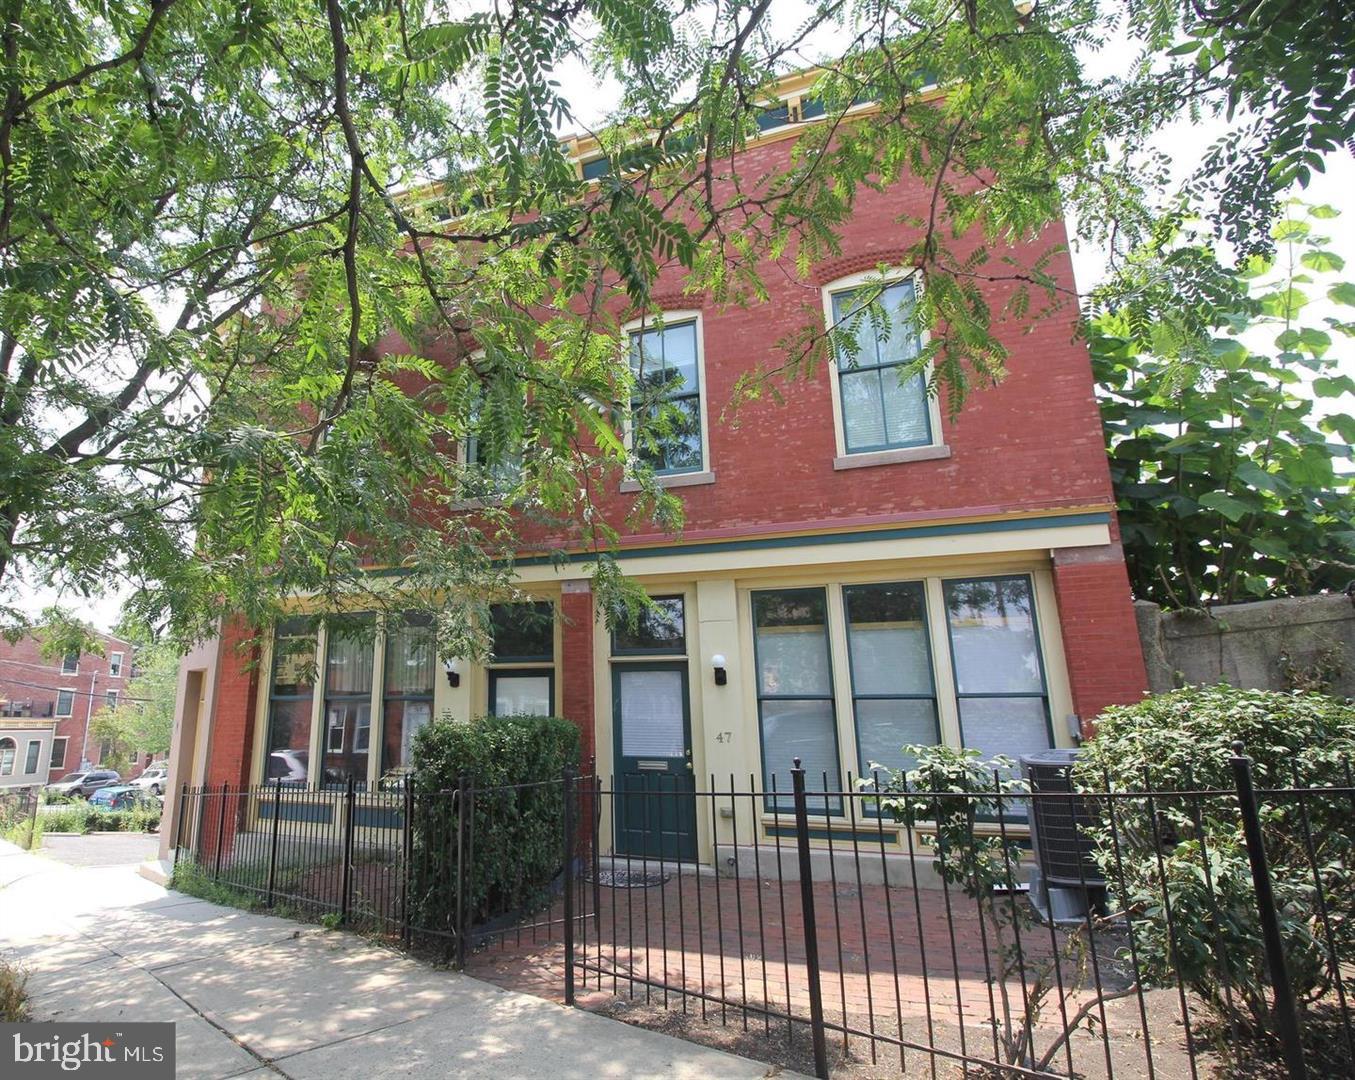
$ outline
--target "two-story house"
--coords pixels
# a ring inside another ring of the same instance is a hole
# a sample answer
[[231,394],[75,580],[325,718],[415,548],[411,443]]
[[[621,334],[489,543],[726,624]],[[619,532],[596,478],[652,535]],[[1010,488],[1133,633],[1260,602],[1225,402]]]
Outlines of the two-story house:
[[[836,787],[880,764],[899,765],[904,744],[943,742],[1011,756],[1072,743],[1105,705],[1136,700],[1146,687],[1087,350],[1077,336],[1075,305],[1032,324],[1008,321],[996,329],[1010,351],[1009,376],[997,387],[976,390],[956,418],[948,415],[918,376],[902,382],[897,372],[921,347],[912,333],[880,334],[864,319],[853,362],[833,362],[784,388],[784,400],[743,402],[731,424],[726,410],[742,373],[778,362],[777,345],[807,304],[830,326],[849,316],[862,284],[889,266],[883,303],[902,326],[920,283],[905,254],[915,238],[899,220],[925,217],[929,188],[904,181],[882,192],[860,191],[837,258],[814,265],[809,275],[767,273],[768,303],[722,308],[685,293],[675,271],[656,290],[662,317],[626,328],[636,376],[666,388],[683,417],[649,454],[663,484],[680,494],[687,514],[682,534],[630,533],[619,543],[619,562],[658,604],[634,632],[609,634],[589,588],[586,550],[569,550],[563,562],[527,554],[519,561],[519,584],[534,600],[496,609],[491,663],[439,662],[428,629],[413,624],[363,639],[309,638],[303,621],[281,623],[259,635],[256,653],[238,647],[256,632],[233,625],[183,663],[171,783],[243,785],[277,780],[316,786],[352,778],[369,785],[407,764],[412,733],[435,716],[464,721],[486,713],[556,713],[576,722],[600,776],[648,773],[682,785],[731,782],[788,793],[792,759]],[[738,158],[751,175],[784,164],[801,124],[771,127]],[[709,861],[724,823],[692,817],[665,853]],[[618,478],[600,499],[618,520],[634,486]],[[1030,258],[1066,239],[1056,225],[1015,255]],[[1070,258],[1058,253],[1046,271],[1072,289]],[[616,846],[647,850],[647,838],[618,825]],[[579,168],[589,177],[589,143],[578,142]],[[1002,309],[1005,285],[991,285],[990,306]],[[314,657],[314,682],[297,656]]]

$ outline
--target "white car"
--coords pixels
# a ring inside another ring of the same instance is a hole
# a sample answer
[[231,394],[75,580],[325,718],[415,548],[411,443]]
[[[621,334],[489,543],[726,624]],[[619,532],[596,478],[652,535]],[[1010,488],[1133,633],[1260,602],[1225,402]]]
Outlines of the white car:
[[128,783],[158,796],[163,794],[166,790],[168,777],[168,763],[163,761],[153,762],[137,777]]

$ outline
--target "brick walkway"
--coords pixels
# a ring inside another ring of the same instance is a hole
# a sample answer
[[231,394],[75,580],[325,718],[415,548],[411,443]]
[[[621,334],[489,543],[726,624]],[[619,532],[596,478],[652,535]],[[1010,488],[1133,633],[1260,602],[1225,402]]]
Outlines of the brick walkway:
[[[581,1004],[594,1005],[620,997],[727,1023],[786,1029],[785,1013],[807,1019],[810,1006],[799,884],[670,873],[665,882],[645,888],[584,887],[583,903],[599,917],[576,921],[576,986]],[[993,978],[1000,950],[972,901],[959,892],[941,890],[824,883],[814,886],[825,1016],[861,1032],[874,1032],[924,1045],[960,1048],[962,1041],[975,1056],[991,1052],[994,1013],[1002,1015],[1003,1003]],[[498,934],[469,958],[467,970],[491,982],[558,1001],[563,1000],[562,903],[527,928]],[[1051,983],[1065,982],[1064,1004],[1071,1014],[1084,999],[1074,988],[1075,972],[1051,969],[1051,931],[1043,927],[1021,936],[1028,983],[1042,967]],[[1023,985],[1015,974],[1007,982],[1010,1010],[1021,1011]],[[1114,1013],[1131,1029],[1137,1018],[1119,1002]],[[1046,1011],[1057,1018],[1060,996],[1055,992]],[[1115,973],[1102,968],[1102,981],[1113,985]]]

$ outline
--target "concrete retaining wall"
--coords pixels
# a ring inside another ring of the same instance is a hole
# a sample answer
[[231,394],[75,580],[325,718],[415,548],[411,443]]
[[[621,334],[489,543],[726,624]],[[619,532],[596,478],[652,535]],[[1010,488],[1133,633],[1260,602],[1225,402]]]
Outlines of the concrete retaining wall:
[[1150,687],[1155,693],[1188,684],[1208,684],[1223,681],[1239,687],[1281,690],[1309,685],[1316,675],[1326,682],[1325,691],[1337,696],[1355,697],[1355,604],[1350,597],[1340,594],[1275,600],[1216,607],[1207,612],[1163,612],[1156,604],[1141,601],[1134,603]]

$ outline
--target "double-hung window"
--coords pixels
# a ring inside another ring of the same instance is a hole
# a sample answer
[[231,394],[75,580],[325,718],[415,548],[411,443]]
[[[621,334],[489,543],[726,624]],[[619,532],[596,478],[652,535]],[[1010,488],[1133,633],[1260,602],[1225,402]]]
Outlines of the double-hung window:
[[428,620],[410,618],[402,625],[387,629],[384,668],[382,754],[381,769],[385,773],[409,766],[413,737],[432,719],[436,666],[435,629]]
[[329,636],[326,651],[324,783],[344,783],[350,778],[361,784],[366,782],[371,728],[371,700],[373,681],[373,643],[370,631],[357,628],[347,632],[337,631]]
[[[840,780],[833,681],[829,642],[826,591],[823,587],[757,592],[752,595],[758,708],[763,760],[763,776],[769,791],[775,783],[775,806],[784,810],[793,806],[791,771],[793,761],[798,758],[805,770],[807,790],[839,790]],[[809,800],[809,806],[824,809],[825,800],[821,797]]]
[[462,484],[462,495],[467,498],[498,498],[510,490],[520,479],[523,467],[523,454],[520,446],[496,445],[482,435],[481,426],[486,410],[482,398],[473,405],[469,421],[469,432],[463,443],[463,460],[467,467]]
[[633,377],[631,408],[631,440],[635,454],[660,476],[700,472],[705,469],[702,394],[697,320],[689,319],[630,332],[629,361]]
[[25,774],[37,773],[41,748],[41,742],[38,740],[31,740],[27,743],[25,767]]
[[943,585],[963,746],[980,750],[986,758],[999,753],[1015,759],[1024,754],[1045,750],[1052,746],[1048,693],[1037,628],[1031,578],[1021,575],[947,580]]
[[269,781],[279,780],[292,784],[305,784],[309,776],[310,744],[316,644],[316,637],[306,620],[298,618],[280,621],[275,629],[269,692],[265,777]]
[[64,655],[62,660],[61,671],[63,675],[77,674],[79,669],[79,658],[80,654],[77,652],[72,652]]
[[831,292],[831,314],[836,334],[835,356],[844,452],[852,454],[926,446],[933,442],[932,417],[926,382],[921,372],[904,375],[906,367],[918,359],[921,341],[914,325],[915,285],[911,278],[884,284],[871,284]]
[[929,642],[924,582],[907,582],[844,586],[843,594],[860,776],[870,778],[872,763],[895,769],[907,769],[915,763],[900,752],[905,745],[932,745],[941,741]]
[[549,601],[496,604],[491,606],[492,657],[489,671],[488,710],[492,715],[551,715],[555,712],[554,641],[554,605]]
[[70,689],[60,689],[58,693],[55,710],[56,717],[71,717],[73,713],[75,691]]
[[0,775],[7,776],[13,774],[17,752],[17,743],[13,738],[0,738]]

